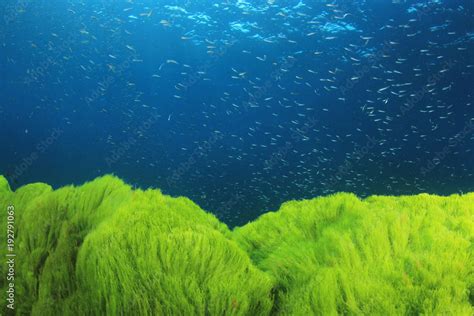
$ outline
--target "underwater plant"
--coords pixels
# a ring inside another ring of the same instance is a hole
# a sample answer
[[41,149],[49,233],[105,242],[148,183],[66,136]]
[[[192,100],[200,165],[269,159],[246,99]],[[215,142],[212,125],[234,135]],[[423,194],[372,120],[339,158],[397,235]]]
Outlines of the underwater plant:
[[474,310],[474,194],[443,197],[425,194],[399,197],[375,196],[362,200],[351,194],[342,193],[305,201],[293,201],[284,203],[278,212],[266,214],[256,221],[234,231],[234,237],[250,256],[257,267],[270,274],[278,281],[278,289],[275,304],[283,315],[327,315],[332,314],[367,315],[472,315]]
[[[15,250],[17,261],[15,286],[16,314],[51,315],[120,315],[248,315],[268,314],[273,306],[271,295],[272,281],[270,277],[254,267],[246,253],[230,238],[230,231],[213,216],[206,213],[188,199],[165,196],[158,190],[134,191],[117,178],[106,176],[79,187],[65,187],[55,191],[45,184],[34,184],[25,186],[13,193],[9,189],[4,178],[0,180],[0,200],[2,205],[11,204],[15,205],[15,221],[16,231]],[[3,297],[6,292],[6,283],[3,277],[0,282]],[[2,216],[2,227],[6,227],[5,216]],[[1,274],[5,276],[5,268],[2,264]],[[4,233],[0,241],[5,244]],[[1,253],[5,258],[5,249]]]
[[[444,197],[425,194],[399,197],[373,196],[362,200],[351,194],[342,193],[310,200],[285,202],[279,211],[265,214],[255,221],[231,231],[227,226],[186,198],[165,196],[158,190],[134,190],[116,177],[105,176],[80,186],[68,186],[55,190],[42,183],[26,185],[13,192],[5,178],[0,177],[0,202],[3,209],[14,205],[15,313],[19,315],[334,315],[401,315],[424,314],[473,315],[474,308],[474,193]],[[6,246],[7,217],[3,211],[1,218],[2,232],[0,242]],[[9,281],[2,276],[0,282],[3,303],[7,300]],[[8,267],[2,263],[0,273],[6,276]],[[5,258],[9,250],[2,246],[0,254]]]

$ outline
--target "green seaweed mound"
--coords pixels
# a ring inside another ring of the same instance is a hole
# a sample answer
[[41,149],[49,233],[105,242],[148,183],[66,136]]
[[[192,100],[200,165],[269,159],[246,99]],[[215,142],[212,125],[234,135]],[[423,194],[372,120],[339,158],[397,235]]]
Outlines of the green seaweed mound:
[[278,289],[275,301],[278,311],[285,315],[327,315],[338,314],[361,315],[473,315],[474,275],[474,194],[459,196],[442,197],[424,194],[416,196],[392,197],[374,196],[362,201],[352,194],[341,193],[332,196],[297,202],[293,201],[285,203],[277,213],[267,213],[255,222],[235,230],[234,237],[247,252],[258,267],[278,280]]
[[[230,231],[213,216],[206,213],[188,199],[165,196],[158,190],[134,191],[117,178],[107,176],[78,187],[65,187],[53,192],[49,186],[38,184],[27,185],[14,193],[4,186],[0,194],[0,203],[5,210],[9,204],[14,205],[16,234],[15,245],[16,260],[15,297],[17,314],[50,315],[204,315],[261,315],[268,314],[273,306],[271,291],[273,284],[272,278],[254,266],[245,252],[232,240]],[[2,297],[7,292],[5,278],[1,278]],[[4,246],[6,234],[2,232],[0,242]],[[6,216],[2,216],[2,228],[6,226]],[[2,265],[1,275],[6,275],[6,266]],[[5,258],[5,247],[1,247],[1,255]]]
[[[14,282],[14,314],[23,315],[329,315],[341,314],[358,315],[413,315],[417,314],[474,315],[474,193],[444,197],[426,195],[395,197],[375,196],[362,200],[351,194],[342,193],[310,200],[286,202],[278,212],[265,214],[255,221],[232,231],[187,198],[165,196],[158,190],[133,190],[119,179],[112,176],[102,177],[78,187],[70,186],[55,190],[44,184],[30,184],[12,192],[5,178],[0,176],[0,196],[1,214],[0,255],[4,258],[14,253],[14,281],[6,279],[13,272],[6,259],[0,267],[2,314],[13,313],[8,307],[9,289]],[[8,228],[14,228],[13,249],[7,249]],[[14,206],[14,216],[8,216],[9,205]]]

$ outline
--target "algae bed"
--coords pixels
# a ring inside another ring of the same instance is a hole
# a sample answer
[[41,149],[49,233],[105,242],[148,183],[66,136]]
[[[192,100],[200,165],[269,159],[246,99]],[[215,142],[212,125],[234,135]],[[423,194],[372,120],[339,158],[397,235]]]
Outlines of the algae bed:
[[[265,214],[255,221],[232,230],[187,198],[165,196],[158,190],[134,190],[115,176],[105,176],[78,187],[70,186],[55,190],[43,183],[26,185],[12,192],[5,178],[0,177],[0,201],[2,208],[0,241],[2,258],[7,256],[7,207],[13,205],[15,272],[15,314],[20,315],[335,315],[473,315],[474,309],[474,193],[444,197],[425,194],[399,197],[373,196],[362,200],[352,194],[341,193],[309,200],[285,202],[279,211]],[[4,276],[0,280],[2,302],[6,302],[9,283]],[[8,268],[6,262],[0,266],[2,275],[6,275]],[[1,314],[10,312],[5,306]]]

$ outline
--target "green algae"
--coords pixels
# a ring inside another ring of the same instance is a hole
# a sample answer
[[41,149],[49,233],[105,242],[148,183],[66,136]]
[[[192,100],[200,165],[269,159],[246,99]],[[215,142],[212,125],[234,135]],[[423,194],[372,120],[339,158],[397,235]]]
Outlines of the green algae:
[[[278,212],[265,214],[255,221],[232,231],[227,226],[186,198],[175,198],[164,195],[158,190],[134,190],[114,176],[106,176],[78,187],[68,186],[54,191],[46,184],[30,184],[12,192],[5,178],[0,177],[0,203],[4,211],[10,204],[15,206],[15,247],[16,259],[15,298],[16,314],[51,315],[382,315],[408,315],[423,314],[472,315],[474,311],[474,193],[444,197],[429,195],[394,197],[375,196],[362,200],[351,194],[342,193],[310,200],[285,202]],[[2,229],[0,244],[6,245],[6,211],[0,218]],[[6,302],[7,281],[4,276],[0,280],[2,302]],[[2,276],[6,275],[7,265],[1,264],[0,271]],[[0,255],[5,258],[7,249],[2,245]]]
[[473,289],[474,265],[473,239],[474,235],[474,194],[459,196],[441,197],[423,194],[417,196],[395,197],[371,197],[362,201],[352,194],[337,194],[332,196],[305,201],[284,203],[278,213],[269,213],[254,222],[235,230],[234,237],[249,254],[257,266],[278,280],[280,290],[275,299],[279,312],[286,315],[342,314],[359,315],[473,315],[473,306],[469,299]]

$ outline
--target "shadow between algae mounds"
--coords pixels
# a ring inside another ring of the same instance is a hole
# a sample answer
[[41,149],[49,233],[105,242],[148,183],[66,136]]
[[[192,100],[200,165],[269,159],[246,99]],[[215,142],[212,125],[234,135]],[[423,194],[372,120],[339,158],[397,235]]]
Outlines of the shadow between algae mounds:
[[[310,200],[285,202],[278,212],[265,214],[255,221],[233,231],[187,198],[165,196],[158,190],[134,190],[116,177],[105,176],[78,187],[68,186],[54,191],[49,185],[38,183],[24,186],[12,193],[5,178],[0,177],[0,202],[2,207],[0,243],[6,246],[7,206],[14,205],[15,298],[15,313],[38,315],[327,315],[341,314],[360,315],[404,315],[425,314],[474,315],[474,193],[444,197],[425,194],[399,197],[375,196],[362,200],[352,194],[342,193]],[[8,281],[2,276],[0,283],[4,314],[8,312],[6,305]],[[7,275],[8,265],[1,264],[1,276]],[[0,254],[6,259],[8,249],[2,245]]]

